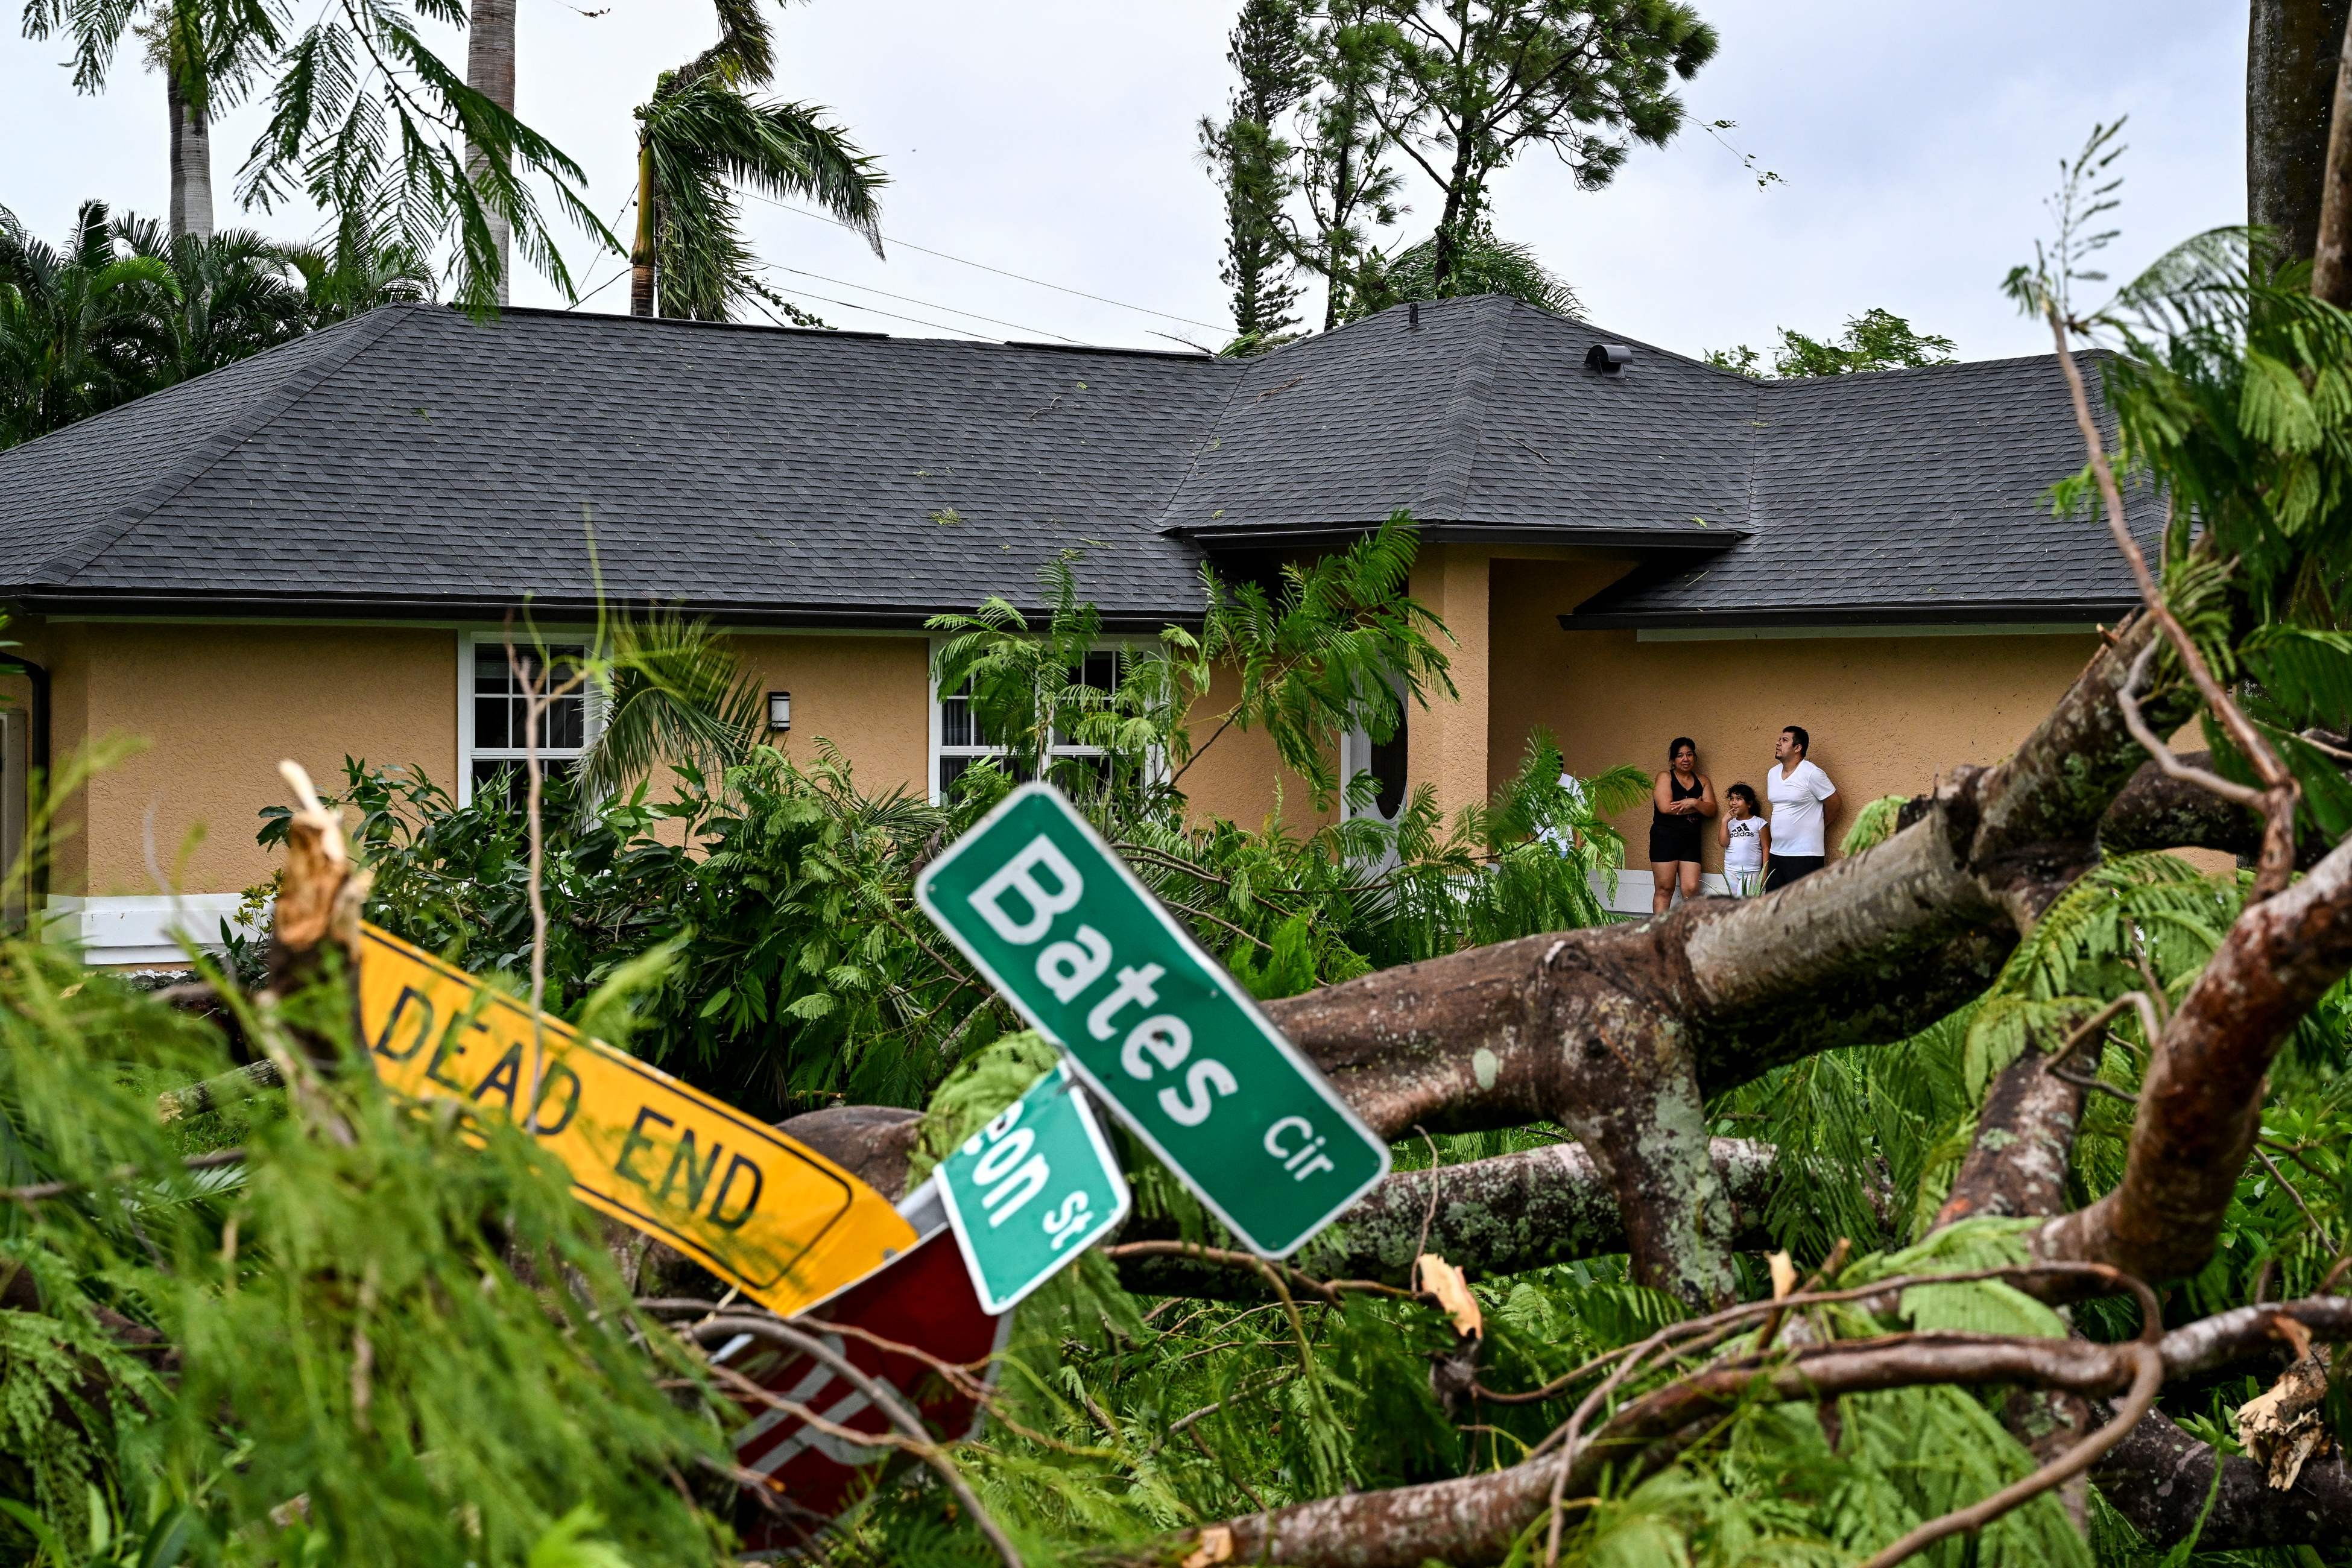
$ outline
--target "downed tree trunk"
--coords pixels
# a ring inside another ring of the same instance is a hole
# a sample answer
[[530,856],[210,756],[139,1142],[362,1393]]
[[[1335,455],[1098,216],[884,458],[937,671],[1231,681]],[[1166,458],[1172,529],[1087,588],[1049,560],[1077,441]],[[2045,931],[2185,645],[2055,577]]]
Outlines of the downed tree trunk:
[[[1732,1207],[1707,1156],[1703,1099],[1821,1049],[1902,1038],[1982,992],[2025,927],[2097,858],[2100,820],[2146,761],[2116,701],[2116,690],[2155,628],[2145,616],[2098,653],[2008,763],[1953,774],[1893,838],[1778,892],[1754,900],[1698,900],[1651,921],[1529,938],[1387,971],[1267,1006],[1268,1013],[1376,1131],[1393,1138],[1416,1124],[1447,1131],[1554,1120],[1579,1136],[1615,1191],[1637,1279],[1700,1305],[1729,1298]],[[2153,723],[2177,728],[2191,709],[2176,692],[2147,705]]]
[[[1414,1259],[1426,1251],[1456,1260],[1472,1279],[1496,1277],[1624,1250],[1625,1234],[1612,1189],[1592,1156],[1580,1145],[1561,1144],[1458,1164],[1393,1173],[1288,1261],[1309,1277],[1415,1288]],[[1778,1177],[1771,1148],[1751,1142],[1717,1138],[1709,1149],[1714,1170],[1734,1205],[1734,1244],[1752,1252],[1770,1245],[1761,1219]],[[1262,1275],[1174,1257],[1121,1258],[1120,1282],[1139,1294],[1255,1300],[1270,1294]],[[1125,1240],[1162,1234],[1153,1227],[1130,1223]]]

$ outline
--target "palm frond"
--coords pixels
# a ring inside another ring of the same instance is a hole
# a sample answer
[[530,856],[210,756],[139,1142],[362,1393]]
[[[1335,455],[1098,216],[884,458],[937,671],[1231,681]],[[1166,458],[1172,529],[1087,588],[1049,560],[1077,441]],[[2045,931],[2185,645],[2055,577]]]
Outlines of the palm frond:
[[619,793],[665,762],[695,763],[718,773],[740,763],[759,742],[763,720],[763,695],[756,678],[743,669],[733,649],[706,621],[659,612],[615,625],[611,673],[602,728],[581,761],[582,808]]

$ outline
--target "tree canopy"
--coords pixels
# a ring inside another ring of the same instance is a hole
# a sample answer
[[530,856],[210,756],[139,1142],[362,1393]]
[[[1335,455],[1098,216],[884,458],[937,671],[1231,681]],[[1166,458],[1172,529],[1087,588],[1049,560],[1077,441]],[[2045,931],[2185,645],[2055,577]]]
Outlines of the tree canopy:
[[1747,375],[1789,378],[1830,376],[1869,371],[1911,368],[1953,362],[1955,345],[1951,339],[1915,330],[1906,319],[1877,306],[1848,319],[1842,332],[1833,339],[1817,339],[1789,328],[1780,328],[1780,342],[1768,365],[1761,353],[1746,344],[1705,353],[1707,363]]

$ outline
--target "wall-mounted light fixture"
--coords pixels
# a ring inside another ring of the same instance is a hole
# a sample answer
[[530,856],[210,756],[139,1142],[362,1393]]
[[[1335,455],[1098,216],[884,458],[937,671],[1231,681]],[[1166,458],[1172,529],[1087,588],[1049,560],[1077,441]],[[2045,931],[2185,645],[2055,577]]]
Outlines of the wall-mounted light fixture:
[[768,728],[772,732],[789,731],[791,726],[791,693],[783,689],[768,692]]

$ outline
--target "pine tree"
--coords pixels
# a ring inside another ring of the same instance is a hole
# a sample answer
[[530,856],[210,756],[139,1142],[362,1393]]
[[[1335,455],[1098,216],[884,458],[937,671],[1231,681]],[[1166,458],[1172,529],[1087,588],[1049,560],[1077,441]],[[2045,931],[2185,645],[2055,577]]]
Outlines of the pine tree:
[[1308,89],[1297,0],[1246,0],[1229,37],[1228,59],[1240,78],[1223,123],[1204,118],[1199,129],[1203,153],[1224,192],[1228,239],[1219,278],[1233,290],[1234,325],[1242,344],[1260,344],[1298,324],[1293,310],[1301,293],[1280,224],[1280,209],[1295,186],[1291,147],[1275,130],[1277,121]]

